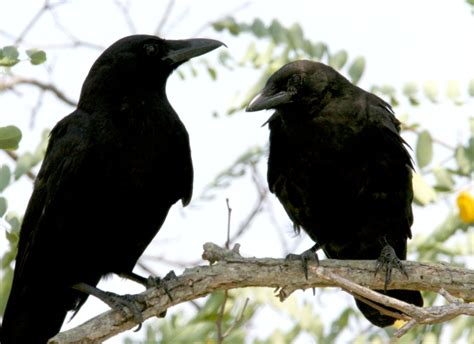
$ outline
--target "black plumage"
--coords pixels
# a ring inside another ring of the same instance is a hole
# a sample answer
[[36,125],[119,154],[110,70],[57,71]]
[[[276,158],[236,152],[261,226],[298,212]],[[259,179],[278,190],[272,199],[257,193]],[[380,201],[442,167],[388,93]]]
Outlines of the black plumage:
[[185,207],[192,199],[193,169],[188,134],[184,126],[168,101],[165,90],[167,78],[177,66],[191,58],[221,47],[221,42],[205,39],[167,40],[147,35],[133,35],[119,40],[104,51],[92,67],[83,85],[77,109],[58,123],[52,131],[45,158],[34,185],[34,190],[27,208],[21,230],[12,288],[3,320],[1,338],[1,343],[44,343],[59,331],[68,310],[77,311],[86,300],[88,295],[71,288],[74,284],[83,283],[94,286],[108,273],[129,274],[140,256],[161,227],[171,206],[180,199]]
[[[413,196],[411,180],[413,166],[404,141],[400,135],[400,123],[395,117],[389,104],[378,97],[354,85],[332,68],[321,63],[303,60],[287,64],[270,77],[261,93],[249,104],[247,111],[270,109],[276,110],[268,121],[270,132],[270,149],[268,161],[268,182],[270,190],[277,196],[298,231],[301,227],[316,244],[312,249],[313,254],[319,247],[323,249],[327,257],[335,259],[379,259],[384,248],[385,265],[402,267],[398,259],[406,259],[407,239],[412,237],[411,228],[413,221],[411,204]],[[385,315],[361,302],[356,301],[359,308],[373,324],[383,327],[392,324],[396,319]],[[414,291],[391,290],[387,294],[416,305],[422,305],[421,293]]]

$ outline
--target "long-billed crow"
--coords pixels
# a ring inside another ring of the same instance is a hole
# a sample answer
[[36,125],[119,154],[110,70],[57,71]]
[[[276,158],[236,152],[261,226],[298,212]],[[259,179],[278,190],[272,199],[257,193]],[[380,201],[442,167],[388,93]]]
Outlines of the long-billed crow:
[[3,320],[1,338],[1,343],[44,343],[59,331],[68,310],[78,311],[89,295],[82,291],[93,290],[101,278],[112,273],[140,280],[132,271],[138,259],[161,227],[171,206],[180,199],[185,207],[189,203],[192,195],[193,171],[188,133],[166,97],[166,80],[176,67],[193,57],[204,54],[221,46],[222,42],[206,39],[166,40],[150,35],[133,35],[119,40],[104,51],[93,65],[83,85],[77,109],[58,123],[52,131],[45,158],[36,180],[21,228],[13,283]]
[[[300,255],[307,274],[307,259],[317,259],[316,250],[322,248],[327,257],[335,259],[379,259],[379,264],[386,267],[386,284],[389,280],[391,267],[396,267],[404,271],[399,259],[406,259],[407,239],[412,237],[411,228],[413,221],[411,205],[413,195],[411,181],[413,168],[410,156],[400,135],[400,123],[395,117],[389,104],[378,97],[354,85],[332,68],[323,64],[306,60],[288,63],[270,77],[264,88],[248,105],[247,111],[270,109],[276,110],[267,122],[270,129],[270,147],[267,178],[270,190],[278,197],[297,230],[302,228],[317,245]],[[383,327],[393,324],[396,320],[357,300],[358,307],[373,324]],[[390,290],[386,294],[419,306],[424,303],[418,291]]]

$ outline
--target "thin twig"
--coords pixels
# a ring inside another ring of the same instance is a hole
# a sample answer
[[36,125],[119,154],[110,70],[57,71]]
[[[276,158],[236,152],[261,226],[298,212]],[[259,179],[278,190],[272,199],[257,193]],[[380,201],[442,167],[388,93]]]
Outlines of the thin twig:
[[250,163],[252,179],[257,190],[259,196],[255,204],[244,220],[240,224],[238,230],[235,232],[230,240],[230,243],[234,243],[250,228],[252,223],[257,216],[263,209],[263,205],[267,199],[268,189],[262,181],[262,179],[255,165]]
[[127,4],[123,4],[120,0],[114,0],[114,3],[121,12],[129,28],[130,32],[134,34],[137,32],[135,24],[130,15],[130,7],[128,1]]
[[237,318],[226,331],[223,335],[224,339],[225,338],[242,322],[244,315],[244,313],[248,305],[249,300],[248,296],[245,301],[241,311],[238,317]]
[[35,120],[39,110],[40,110],[41,106],[42,106],[45,93],[45,89],[41,89],[41,91],[37,98],[36,104],[33,107],[31,111],[30,122],[30,129],[34,128]]
[[184,22],[186,17],[190,13],[189,8],[187,8],[181,12],[178,16],[175,16],[175,20],[168,25],[168,27],[167,31],[170,32],[179,24]]
[[175,1],[173,0],[169,0],[166,8],[161,19],[158,24],[154,32],[155,35],[160,36],[162,33],[163,28],[170,16],[172,10],[175,4]]
[[229,200],[230,199],[226,198],[226,204],[228,212],[227,223],[227,236],[225,246],[228,250],[230,247],[230,233],[231,219],[232,209],[230,206]]
[[46,83],[42,81],[35,79],[20,77],[14,77],[7,81],[0,84],[0,92],[6,90],[12,90],[18,85],[29,85],[37,87],[44,91],[48,91],[54,94],[57,98],[61,100],[65,103],[71,106],[76,107],[78,103],[67,96],[60,90],[54,85],[50,83]]
[[50,13],[54,23],[59,30],[66,36],[69,38],[72,43],[73,47],[83,46],[86,47],[98,50],[104,50],[104,47],[100,45],[94,43],[88,42],[83,41],[79,39],[62,24],[60,19],[56,12],[52,8],[50,12]]
[[407,321],[411,319],[411,318],[403,314],[399,313],[393,312],[363,297],[353,293],[351,291],[344,289],[344,290],[350,294],[355,298],[377,310],[383,314],[394,318]]
[[221,305],[220,309],[217,315],[216,324],[217,335],[216,342],[219,343],[223,343],[224,338],[225,338],[222,332],[222,322],[225,310],[225,306],[228,298],[228,290],[224,290],[224,298]]
[[[446,142],[435,137],[433,137],[432,140],[433,142],[438,144],[450,150],[454,151],[455,149],[456,148]],[[402,130],[415,133],[416,134],[420,134],[420,130],[418,129],[417,128],[404,126],[402,124]]]
[[446,291],[444,288],[441,288],[438,293],[444,297],[449,303],[453,303],[458,304],[460,303],[460,300],[459,300]]
[[[224,316],[226,303],[227,303],[228,295],[228,289],[224,290],[224,298],[221,305],[216,321],[217,337],[217,343],[222,343],[225,337],[222,332],[222,321]],[[229,249],[230,239],[230,230],[231,220],[232,208],[230,207],[230,203],[228,198],[226,198],[227,214],[228,214],[227,219],[227,237],[225,245],[225,249]]]
[[42,16],[50,7],[49,0],[45,0],[42,7],[39,10],[28,23],[24,28],[22,32],[18,35],[14,43],[15,45],[19,45],[23,40],[27,34],[34,26]]

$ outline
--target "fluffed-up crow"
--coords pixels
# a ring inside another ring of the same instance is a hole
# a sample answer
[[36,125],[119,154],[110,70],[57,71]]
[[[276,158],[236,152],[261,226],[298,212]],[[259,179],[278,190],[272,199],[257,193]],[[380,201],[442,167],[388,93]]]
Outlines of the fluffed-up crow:
[[[316,244],[300,256],[307,275],[307,260],[317,260],[316,250],[322,248],[327,257],[335,259],[378,259],[377,271],[380,267],[386,267],[386,285],[389,281],[392,267],[405,271],[399,259],[406,259],[408,238],[412,237],[411,228],[413,218],[411,205],[413,196],[412,185],[412,162],[404,141],[400,135],[400,123],[395,117],[390,105],[375,95],[354,85],[332,68],[321,63],[303,60],[286,64],[271,76],[263,89],[248,105],[247,111],[276,110],[267,121],[270,131],[270,142],[267,177],[270,190],[277,196],[294,225],[297,232],[302,228]],[[367,319],[377,326],[384,327],[394,323],[395,319],[356,299],[357,305]],[[419,306],[424,302],[419,291],[397,290],[379,292]]]
[[[106,296],[113,295],[94,288],[102,277],[113,273],[140,281],[147,280],[132,273],[136,262],[162,225],[171,206],[180,199],[185,207],[192,200],[193,170],[188,134],[183,124],[169,102],[165,91],[167,79],[176,67],[188,60],[220,47],[224,43],[208,39],[166,40],[152,35],[133,35],[119,40],[104,51],[93,65],[84,82],[76,110],[56,124],[51,133],[46,155],[37,177],[21,228],[12,287],[3,320],[1,338],[1,343],[44,343],[59,331],[68,311],[78,311],[90,294]],[[119,295],[115,295],[109,304],[121,303]]]

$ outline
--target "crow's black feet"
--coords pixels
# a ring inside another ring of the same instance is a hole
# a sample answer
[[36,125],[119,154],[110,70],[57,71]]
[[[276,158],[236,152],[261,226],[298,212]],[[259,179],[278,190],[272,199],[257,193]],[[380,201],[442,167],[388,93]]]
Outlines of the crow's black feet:
[[[171,302],[173,300],[172,296],[167,286],[167,282],[177,278],[177,277],[173,270],[171,270],[166,276],[162,278],[158,277],[149,276],[147,280],[147,288],[153,288],[151,287],[162,288],[164,290]],[[159,314],[158,316],[164,318],[166,315],[166,311],[164,312]]]
[[133,332],[138,332],[141,328],[144,320],[141,311],[141,305],[145,305],[145,300],[144,296],[140,295],[129,295],[131,294],[120,295],[110,292],[106,292],[107,296],[107,300],[101,299],[106,303],[113,309],[118,311],[122,313],[124,317],[128,317],[127,309],[130,311],[134,319],[138,323],[138,327]]
[[[172,269],[164,278],[150,276],[147,278],[145,278],[132,272],[124,273],[120,273],[120,276],[134,281],[138,283],[143,285],[146,289],[155,288],[163,288],[163,289],[171,301],[174,301],[169,290],[166,282],[178,278]],[[166,311],[158,315],[160,317],[166,317]]]
[[385,268],[385,273],[384,292],[387,292],[387,287],[391,281],[391,277],[392,269],[396,268],[408,278],[408,275],[401,261],[397,256],[395,251],[391,245],[386,244],[383,248],[379,257],[377,260],[376,270],[374,276],[383,268]]
[[110,292],[106,292],[85,283],[79,283],[73,286],[74,290],[75,289],[96,297],[105,303],[114,310],[119,311],[126,319],[130,316],[127,310],[129,311],[134,319],[138,324],[138,326],[135,332],[140,330],[144,320],[141,311],[142,306],[145,304],[145,300],[144,296],[140,295],[120,295]]
[[315,262],[319,265],[319,260],[317,255],[316,252],[320,247],[319,245],[316,245],[311,248],[307,250],[300,254],[288,254],[285,259],[288,260],[300,260],[302,263],[303,271],[304,269],[305,278],[308,279],[308,263],[311,262]]

